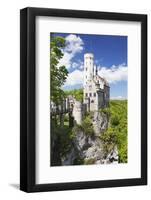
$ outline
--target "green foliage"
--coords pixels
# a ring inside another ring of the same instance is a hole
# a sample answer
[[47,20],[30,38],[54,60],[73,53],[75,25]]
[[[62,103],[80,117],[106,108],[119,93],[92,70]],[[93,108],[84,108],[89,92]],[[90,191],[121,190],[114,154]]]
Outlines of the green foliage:
[[83,131],[83,127],[81,125],[77,124],[73,127],[73,132],[76,133],[82,131]]
[[75,89],[73,90],[65,91],[65,94],[66,96],[71,95],[74,97],[75,97],[76,100],[82,102],[83,100],[83,89]]
[[62,100],[64,97],[64,93],[62,89],[61,88],[65,81],[68,75],[68,72],[65,66],[58,66],[59,62],[59,60],[63,57],[63,53],[62,50],[65,46],[65,40],[63,37],[55,36],[52,34],[50,46],[51,47],[50,52],[50,83],[51,95],[51,99],[54,103],[59,104]]
[[89,159],[85,159],[84,162],[85,165],[94,164],[95,162],[95,158],[91,158]]
[[106,114],[110,116],[110,108],[104,108],[99,110],[101,111],[99,112]]
[[58,125],[55,125],[55,124],[52,120],[51,125],[51,137],[53,141],[56,138],[58,146],[59,146],[58,152],[60,155],[61,158],[62,156],[66,155],[66,153],[70,151],[72,143],[72,138],[73,140],[74,135],[72,131],[72,128],[69,128],[69,127],[65,125],[62,127]]
[[64,117],[64,122],[68,122],[69,121],[69,117],[70,116],[66,115]]
[[103,142],[103,147],[105,156],[107,156],[115,146],[116,144],[117,146],[118,137],[116,133],[115,129],[114,129],[110,127],[110,129],[109,127],[105,133],[100,136],[102,137],[100,137]]
[[82,158],[81,159],[80,155],[76,155],[76,157],[73,162],[74,165],[80,165],[84,164],[84,162]]
[[77,124],[73,127],[73,131],[75,134],[81,131],[83,131],[86,135],[90,136],[94,135],[93,124],[92,123],[91,116],[87,114],[83,120],[81,125]]
[[120,122],[119,123],[119,119],[118,115],[114,114],[116,115],[112,115],[111,118],[111,124],[114,128],[114,126],[118,126]]
[[105,154],[107,154],[113,149],[116,144],[118,148],[119,158],[119,162],[122,163],[126,163],[127,161],[127,100],[123,101],[115,100],[114,101],[110,101],[110,126],[106,132],[102,135],[101,136],[102,142],[103,140],[103,145]]
[[93,124],[92,125],[92,120],[90,116],[91,115],[87,115],[83,121],[82,120],[82,125],[81,125],[85,134],[90,136],[94,135]]

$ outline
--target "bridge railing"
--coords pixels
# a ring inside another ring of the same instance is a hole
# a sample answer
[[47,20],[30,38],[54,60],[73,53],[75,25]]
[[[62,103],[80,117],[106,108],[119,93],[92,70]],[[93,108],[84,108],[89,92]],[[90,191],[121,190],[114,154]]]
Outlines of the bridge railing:
[[67,99],[65,99],[62,103],[61,105],[56,105],[52,102],[51,101],[50,108],[50,114],[53,115],[65,114],[71,112],[72,112],[72,108],[69,103],[69,100]]

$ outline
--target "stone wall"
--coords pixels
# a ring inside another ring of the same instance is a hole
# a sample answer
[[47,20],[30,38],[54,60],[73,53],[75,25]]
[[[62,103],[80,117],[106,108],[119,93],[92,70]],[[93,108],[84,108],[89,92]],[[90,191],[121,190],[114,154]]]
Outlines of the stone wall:
[[81,124],[82,123],[83,111],[83,106],[81,102],[75,100],[73,108],[73,110],[72,114],[74,118],[74,123],[77,124]]

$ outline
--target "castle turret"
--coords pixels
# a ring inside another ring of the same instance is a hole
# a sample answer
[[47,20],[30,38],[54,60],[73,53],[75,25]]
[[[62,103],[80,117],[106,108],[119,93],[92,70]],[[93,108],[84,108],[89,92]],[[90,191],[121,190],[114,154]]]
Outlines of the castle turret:
[[94,57],[92,53],[86,53],[84,56],[84,85],[86,85],[88,80],[92,79],[94,75]]

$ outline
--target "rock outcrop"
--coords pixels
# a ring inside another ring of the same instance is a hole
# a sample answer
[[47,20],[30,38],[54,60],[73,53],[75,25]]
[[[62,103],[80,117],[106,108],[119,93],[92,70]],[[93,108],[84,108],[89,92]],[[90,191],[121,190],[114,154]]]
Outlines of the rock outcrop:
[[104,132],[108,127],[108,124],[109,122],[107,114],[101,113],[99,111],[95,111],[93,115],[93,120],[92,118],[94,131],[96,136],[100,136],[100,134]]
[[89,135],[85,134],[83,130],[76,130],[75,132],[75,136],[73,140],[73,143],[71,151],[67,154],[65,158],[62,159],[62,165],[71,165],[76,164],[73,162],[77,159],[79,159],[83,160],[83,164],[101,164],[118,163],[118,152],[116,146],[106,157],[105,155],[102,142],[100,138],[100,135],[108,128],[108,124],[109,122],[108,117],[106,114],[98,112],[94,112],[91,118],[92,118],[92,120],[94,131],[94,135]]

